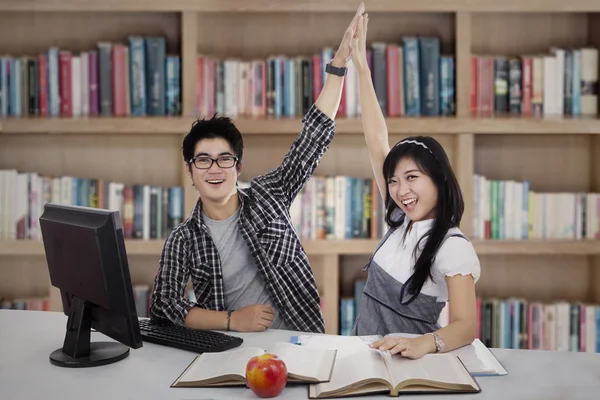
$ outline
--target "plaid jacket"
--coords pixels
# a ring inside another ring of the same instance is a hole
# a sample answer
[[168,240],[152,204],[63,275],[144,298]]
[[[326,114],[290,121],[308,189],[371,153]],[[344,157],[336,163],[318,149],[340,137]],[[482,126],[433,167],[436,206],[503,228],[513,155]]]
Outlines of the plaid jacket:
[[[275,304],[288,325],[299,331],[324,333],[324,322],[320,307],[320,300],[315,281],[307,256],[294,229],[289,212],[292,202],[311,176],[334,136],[335,122],[313,105],[302,120],[303,128],[278,168],[252,179],[248,188],[238,190],[241,206],[239,227]],[[221,266],[217,249],[202,218],[202,203],[199,199],[191,215],[174,229],[166,241],[160,258],[159,269],[155,278],[151,301],[150,313],[153,319],[166,320],[182,325],[191,307],[196,306],[206,309],[221,311],[226,309]],[[190,301],[184,293],[189,277],[192,282],[197,304]]]

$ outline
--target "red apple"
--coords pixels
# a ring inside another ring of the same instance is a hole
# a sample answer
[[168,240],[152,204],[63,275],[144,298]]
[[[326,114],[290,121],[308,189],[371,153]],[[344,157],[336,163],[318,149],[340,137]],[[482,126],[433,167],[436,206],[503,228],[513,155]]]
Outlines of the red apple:
[[267,398],[274,397],[280,394],[286,385],[287,381],[287,368],[283,360],[272,354],[264,354],[250,359],[246,367],[246,381],[249,388],[258,396],[262,398]]

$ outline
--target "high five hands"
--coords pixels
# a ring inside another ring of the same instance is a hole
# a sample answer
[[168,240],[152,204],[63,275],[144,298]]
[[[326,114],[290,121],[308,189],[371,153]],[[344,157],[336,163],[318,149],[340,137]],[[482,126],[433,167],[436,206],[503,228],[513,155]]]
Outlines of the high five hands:
[[368,13],[362,13],[356,21],[356,30],[353,36],[351,46],[351,57],[354,65],[358,72],[361,73],[369,69],[367,60],[366,43],[368,20]]
[[362,22],[364,11],[365,13],[365,6],[363,2],[361,2],[351,22],[347,28],[332,62],[332,65],[336,67],[345,67],[347,62],[352,58],[353,44],[354,41],[357,37],[357,29],[359,22]]

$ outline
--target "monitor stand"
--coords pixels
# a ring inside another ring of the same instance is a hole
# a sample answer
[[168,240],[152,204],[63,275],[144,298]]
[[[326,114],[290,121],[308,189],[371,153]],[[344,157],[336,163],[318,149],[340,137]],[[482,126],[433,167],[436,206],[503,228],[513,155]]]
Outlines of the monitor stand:
[[92,306],[84,300],[74,296],[73,295],[67,323],[67,329],[63,346],[50,354],[50,362],[57,366],[74,368],[91,367],[104,365],[116,362],[126,358],[129,354],[129,347],[117,342],[91,342]]

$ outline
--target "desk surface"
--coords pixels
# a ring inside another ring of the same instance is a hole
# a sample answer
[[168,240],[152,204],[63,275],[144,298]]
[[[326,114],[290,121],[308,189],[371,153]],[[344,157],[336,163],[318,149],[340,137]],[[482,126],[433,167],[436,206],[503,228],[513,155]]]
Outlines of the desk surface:
[[[66,317],[63,313],[32,311],[0,310],[0,399],[141,399],[145,400],[158,399],[258,399],[248,388],[170,388],[170,385],[195,357],[194,353],[144,342],[144,347],[131,351],[129,357],[116,363],[101,367],[77,369],[56,367],[49,362],[49,354],[63,344]],[[600,354],[522,350],[493,349],[493,352],[508,371],[508,376],[482,377],[477,378],[483,391],[478,394],[450,395],[451,400],[474,399],[566,399],[570,400],[598,398],[600,390]],[[275,330],[264,333],[235,334],[244,338],[244,346],[265,346],[274,341],[286,341],[296,332]],[[285,387],[279,398],[290,399],[305,399],[309,397],[306,386]],[[445,399],[439,395],[417,395],[412,397],[419,400]],[[101,334],[93,332],[92,340],[112,340]],[[389,397],[384,395],[373,397],[361,397],[361,399]],[[404,394],[401,398],[411,398]]]

